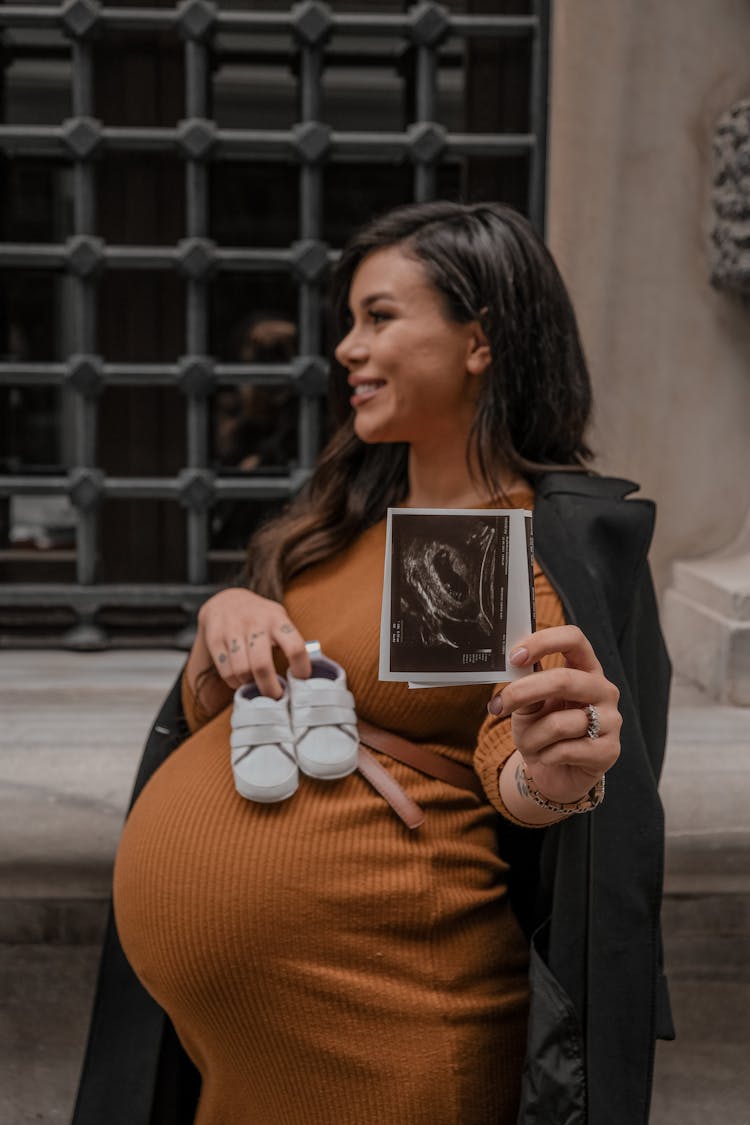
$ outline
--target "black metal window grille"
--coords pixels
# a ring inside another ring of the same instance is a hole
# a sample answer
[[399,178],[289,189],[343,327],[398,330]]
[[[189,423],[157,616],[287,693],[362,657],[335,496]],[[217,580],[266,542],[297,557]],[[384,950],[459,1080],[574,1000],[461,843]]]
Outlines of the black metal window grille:
[[[71,647],[94,647],[108,642],[100,613],[103,608],[179,607],[188,639],[192,612],[216,586],[210,579],[210,517],[215,504],[227,500],[285,500],[306,480],[321,444],[321,399],[325,392],[328,369],[324,351],[323,308],[326,272],[338,251],[324,241],[325,178],[348,160],[411,169],[411,199],[422,201],[439,196],[441,168],[463,160],[526,155],[526,211],[541,230],[544,216],[549,0],[532,0],[523,14],[490,12],[460,11],[427,0],[400,11],[347,11],[311,0],[280,10],[250,11],[205,0],[190,0],[168,7],[117,7],[86,0],[70,0],[61,6],[30,3],[0,6],[0,33],[6,41],[5,61],[14,56],[12,33],[57,34],[58,48],[47,52],[59,60],[64,45],[70,77],[70,100],[58,122],[0,124],[0,151],[5,157],[57,162],[67,175],[72,233],[62,241],[0,242],[0,268],[8,285],[25,276],[65,277],[68,352],[62,361],[20,361],[7,352],[0,366],[0,396],[17,387],[61,388],[70,456],[65,472],[0,471],[0,497],[67,496],[76,510],[75,581],[53,583],[36,580],[30,560],[30,580],[8,582],[0,593],[0,606],[20,609],[65,607],[75,615],[62,640]],[[99,36],[136,33],[180,37],[184,80],[184,115],[165,128],[107,125],[95,115],[94,54]],[[491,39],[526,45],[528,56],[527,131],[481,133],[448,130],[439,120],[441,51]],[[96,201],[97,161],[105,154],[178,158],[184,166],[184,236],[174,245],[118,245],[99,234]],[[185,465],[173,475],[116,476],[97,465],[97,431],[100,395],[114,386],[178,387],[185,399]],[[297,290],[297,354],[289,363],[223,362],[210,349],[209,326],[212,283],[224,271],[253,275],[286,274]],[[181,277],[184,285],[184,350],[170,362],[116,362],[98,346],[97,293],[107,275],[127,269]],[[293,387],[297,401],[297,455],[283,474],[223,474],[210,463],[210,402],[218,388],[244,385]],[[324,118],[326,67],[338,42],[359,42],[390,43],[409,53],[412,87],[411,118],[403,129],[341,131]],[[298,168],[298,237],[284,247],[224,245],[211,236],[210,169],[236,162],[286,162]],[[186,512],[185,574],[183,582],[98,582],[98,543],[102,505],[115,499],[156,499],[178,502]],[[239,67],[266,42],[269,56],[293,61],[298,118],[287,127],[226,127],[212,116],[212,61],[221,45]]]

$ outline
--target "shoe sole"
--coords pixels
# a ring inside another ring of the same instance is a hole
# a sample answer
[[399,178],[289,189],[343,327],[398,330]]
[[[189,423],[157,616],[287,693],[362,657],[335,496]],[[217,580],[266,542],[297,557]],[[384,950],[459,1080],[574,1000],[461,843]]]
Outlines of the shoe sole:
[[355,759],[353,764],[345,766],[347,768],[337,770],[337,772],[323,772],[319,766],[310,767],[307,763],[304,762],[297,756],[297,763],[300,770],[308,777],[318,780],[339,780],[351,775],[357,768],[357,760]]
[[243,782],[234,774],[235,789],[244,799],[259,803],[276,803],[286,800],[295,794],[298,788],[298,777],[294,776],[286,783],[262,789]]

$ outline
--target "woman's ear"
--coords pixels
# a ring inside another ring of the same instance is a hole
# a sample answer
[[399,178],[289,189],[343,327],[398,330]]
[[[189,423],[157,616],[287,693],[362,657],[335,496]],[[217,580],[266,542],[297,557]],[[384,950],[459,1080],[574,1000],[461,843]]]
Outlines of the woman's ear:
[[478,319],[471,324],[471,333],[469,339],[469,350],[467,358],[467,371],[473,375],[483,375],[491,364],[492,357],[488,339]]

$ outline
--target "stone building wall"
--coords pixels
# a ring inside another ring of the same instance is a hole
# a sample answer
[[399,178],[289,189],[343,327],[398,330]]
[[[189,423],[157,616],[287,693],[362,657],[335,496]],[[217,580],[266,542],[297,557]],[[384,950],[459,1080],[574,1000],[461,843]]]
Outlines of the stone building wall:
[[652,560],[661,592],[669,585],[674,562],[729,549],[746,520],[750,499],[750,310],[740,299],[711,287],[710,202],[712,183],[712,143],[718,119],[750,92],[750,4],[745,0],[644,0],[603,4],[598,0],[559,0],[553,6],[549,239],[574,298],[595,385],[597,407],[593,437],[600,469],[637,480],[660,507]]

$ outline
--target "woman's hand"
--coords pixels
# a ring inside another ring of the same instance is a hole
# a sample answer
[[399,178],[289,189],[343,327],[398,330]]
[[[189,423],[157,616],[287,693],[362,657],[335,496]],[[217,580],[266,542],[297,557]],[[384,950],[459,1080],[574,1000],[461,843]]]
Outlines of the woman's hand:
[[[514,742],[522,758],[527,773],[543,796],[556,803],[568,804],[581,799],[616,761],[620,752],[619,734],[622,721],[618,708],[619,692],[616,686],[607,680],[589,642],[578,627],[566,625],[543,629],[525,638],[510,655],[511,662],[515,667],[533,666],[545,656],[560,652],[565,658],[565,667],[535,672],[508,685],[490,701],[488,709],[493,715],[511,715]],[[593,738],[588,735],[590,719],[587,705],[595,707],[599,722],[599,735]]]
[[241,588],[222,590],[204,603],[198,613],[198,635],[195,646],[204,646],[219,675],[229,688],[235,690],[243,684],[254,681],[262,695],[281,698],[282,690],[274,665],[272,650],[274,645],[279,647],[287,658],[291,670],[297,677],[308,678],[312,670],[304,639],[290,620],[283,605]]

